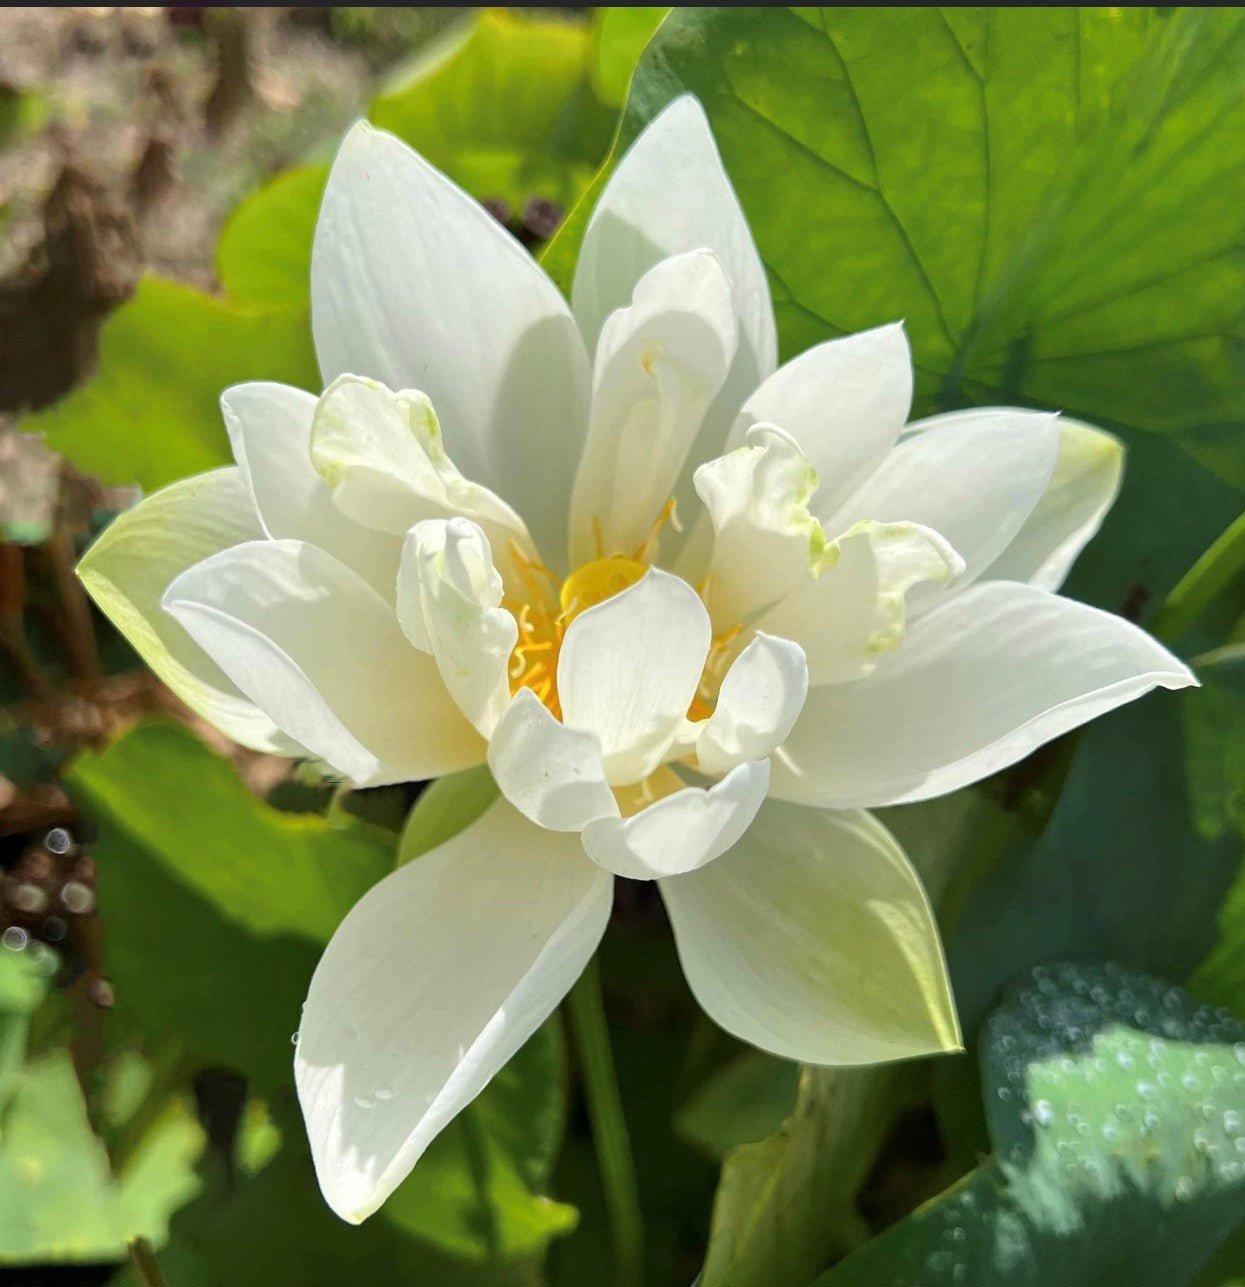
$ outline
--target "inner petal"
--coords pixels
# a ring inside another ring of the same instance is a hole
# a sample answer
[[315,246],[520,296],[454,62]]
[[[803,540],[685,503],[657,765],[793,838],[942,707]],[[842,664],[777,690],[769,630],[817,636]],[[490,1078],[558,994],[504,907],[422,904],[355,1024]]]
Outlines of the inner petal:
[[594,369],[592,403],[587,438],[572,497],[569,537],[572,565],[640,547],[655,516],[675,486],[707,409],[721,388],[737,348],[737,326],[728,280],[712,252],[695,251],[663,260],[639,281],[630,306],[612,312],[601,332]]

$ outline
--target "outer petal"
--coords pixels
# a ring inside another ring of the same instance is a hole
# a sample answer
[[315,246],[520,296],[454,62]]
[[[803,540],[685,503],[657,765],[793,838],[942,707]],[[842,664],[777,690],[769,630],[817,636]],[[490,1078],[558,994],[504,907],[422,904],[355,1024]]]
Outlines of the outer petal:
[[817,344],[781,367],[747,398],[731,439],[740,443],[748,426],[763,421],[781,426],[797,441],[821,480],[818,502],[820,512],[828,512],[840,504],[876,469],[897,440],[911,409],[913,382],[910,348],[901,322]]
[[903,648],[869,677],[850,684],[814,688],[789,740],[775,755],[772,791],[778,797],[828,807],[906,803],[945,794],[1008,767],[1047,741],[1157,687],[1176,689],[1197,683],[1189,669],[1145,633],[1121,618],[1019,583],[988,582],[955,597],[911,626]]
[[661,890],[673,924],[678,951],[692,991],[711,1018],[734,1036],[778,1055],[810,1063],[844,1065],[884,1062],[959,1048],[960,1036],[936,927],[921,885],[903,852],[881,824],[864,812],[832,813],[767,802],[744,837],[731,851],[700,871],[661,881]]
[[632,555],[643,547],[659,512],[672,494],[707,409],[721,388],[737,348],[737,327],[728,280],[713,253],[693,251],[660,262],[638,282],[631,305],[614,312],[605,323],[596,352],[592,409],[585,451],[576,478],[572,502],[570,536],[572,566],[606,554]]
[[[960,592],[991,564],[1018,532],[1048,486],[1059,450],[1058,417],[1041,412],[989,410],[958,414],[927,430],[905,437],[870,478],[831,516],[823,518],[827,532],[838,534],[860,520],[918,523],[939,533],[964,560],[966,568],[955,589]],[[915,616],[945,598],[949,591],[930,586],[917,588],[908,599],[909,612]]]
[[695,748],[699,768],[708,773],[722,773],[747,761],[763,759],[786,739],[801,711],[808,692],[809,674],[802,648],[789,640],[758,633],[731,665],[721,685],[714,711],[699,727]]
[[193,566],[174,580],[165,593],[163,605],[244,693],[288,735],[359,785],[436,776],[481,762],[485,746],[446,693],[431,658],[414,650],[400,631],[390,606],[352,571],[319,548],[296,541],[258,541],[236,546]]
[[113,521],[82,558],[77,573],[93,599],[161,680],[194,710],[234,740],[260,751],[295,755],[302,751],[280,732],[269,716],[251,702],[185,631],[183,627],[161,610],[160,601],[170,582],[186,569],[222,549],[263,536],[243,474],[232,466],[183,480],[159,491]]
[[1011,543],[983,574],[990,579],[1026,581],[1043,589],[1057,591],[1083,548],[1097,532],[1119,493],[1124,461],[1123,445],[1112,434],[1061,416],[1059,453],[1051,483]]
[[706,597],[715,627],[729,630],[802,584],[822,557],[826,542],[821,525],[810,514],[808,504],[818,486],[818,477],[793,438],[773,425],[758,425],[748,429],[744,445],[702,465],[695,473],[694,485],[707,510],[714,536],[707,574]]
[[295,1075],[321,1189],[336,1213],[355,1224],[362,1221],[384,1202],[447,1123],[470,1102],[554,1009],[586,965],[604,930],[612,901],[612,881],[583,858],[577,838],[559,836],[533,826],[499,800],[478,821],[451,840],[397,870],[366,895],[342,923],[315,971],[301,1021],[295,1057]]
[[947,583],[963,572],[964,563],[939,534],[917,524],[858,522],[826,550],[816,576],[810,574],[801,586],[762,615],[757,626],[796,641],[806,651],[810,683],[815,685],[850,681],[871,673],[881,658],[901,645],[906,627],[906,596],[912,588],[925,582]]
[[609,314],[628,303],[638,279],[663,258],[701,248],[713,250],[727,274],[740,324],[740,346],[722,391],[708,415],[688,460],[693,466],[721,451],[726,435],[744,399],[776,368],[776,330],[766,275],[745,218],[724,169],[704,111],[696,99],[685,95],[668,106],[638,137],[613,171],[592,214],[581,248],[572,289],[573,311],[591,351]]
[[376,381],[345,375],[331,385],[316,405],[310,433],[310,458],[340,511],[359,524],[400,538],[419,521],[464,516],[482,527],[511,584],[517,578],[510,551],[514,547],[530,560],[536,559],[533,544],[522,518],[499,496],[462,476],[446,454],[436,413],[425,394],[408,391],[394,393]]
[[465,716],[487,738],[509,703],[508,665],[519,632],[514,616],[502,606],[502,582],[492,563],[489,541],[479,527],[464,518],[428,520],[415,526],[407,535],[399,574],[397,612],[404,633],[416,648],[431,652],[444,685]]
[[558,688],[565,725],[597,734],[604,754],[607,780],[614,786],[641,781],[658,765],[678,732],[698,686],[712,636],[707,613],[692,588],[679,579],[653,567],[636,584],[576,617],[565,632],[558,663]]
[[654,879],[696,870],[722,855],[739,841],[763,803],[769,784],[769,762],[764,760],[739,765],[709,789],[690,786],[664,796],[628,818],[606,817],[587,823],[582,836],[584,851],[604,870],[636,880]]
[[524,515],[540,547],[561,554],[571,485],[586,423],[589,372],[582,342],[563,298],[532,258],[480,205],[395,138],[361,123],[348,135],[332,168],[316,231],[312,265],[313,331],[325,384],[346,373],[376,378],[392,389],[422,389],[438,410],[451,454],[464,474],[504,496]]
[[594,733],[569,728],[557,720],[530,689],[520,689],[493,733],[488,750],[488,765],[503,795],[530,820],[551,830],[577,832],[594,819],[618,815],[618,806],[606,780],[600,742]]
[[271,382],[252,382],[231,387],[221,395],[221,407],[236,461],[248,483],[265,534],[271,538],[305,540],[329,552],[356,571],[387,598],[392,598],[400,548],[397,541],[352,521],[335,507],[329,489],[311,466],[310,449],[312,420],[316,405],[315,396],[302,390]]

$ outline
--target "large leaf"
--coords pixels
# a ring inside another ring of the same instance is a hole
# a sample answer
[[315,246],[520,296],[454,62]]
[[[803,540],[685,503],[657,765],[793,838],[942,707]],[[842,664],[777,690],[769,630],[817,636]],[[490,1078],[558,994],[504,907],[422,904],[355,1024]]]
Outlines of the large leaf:
[[[1181,716],[1184,695],[1154,694],[1095,723],[1083,734],[1057,805],[1037,843],[1020,848],[971,894],[947,955],[964,1032],[972,1034],[1003,985],[1027,966],[1063,956],[1096,956],[1184,980],[1213,944],[1215,913],[1239,864],[1239,842],[1230,836],[1201,836],[1192,825],[1185,769]],[[1200,671],[1207,679],[1219,669],[1214,664]]]
[[[1226,653],[1207,675],[1205,686],[1186,706],[1188,786],[1197,827],[1208,843],[1233,843],[1239,854],[1245,834],[1245,654],[1237,648]],[[1245,1017],[1245,866],[1241,867],[1219,913],[1217,941],[1190,981],[1192,991]]]
[[[1072,583],[1077,592],[1114,608],[1137,586],[1157,599],[1239,510],[1245,482],[1243,353],[1245,205],[1245,15],[1241,11],[1017,8],[924,10],[849,8],[789,11],[764,8],[675,10],[659,29],[637,67],[612,160],[673,97],[690,90],[704,105],[769,272],[785,357],[829,337],[905,318],[917,365],[917,413],[963,405],[1007,403],[1052,407],[1119,430],[1132,448],[1124,494],[1116,516]],[[545,263],[567,285],[591,200],[586,198],[551,247]]]
[[120,1259],[130,1238],[140,1236],[163,1242],[170,1213],[193,1195],[198,1186],[192,1167],[203,1145],[202,1131],[184,1106],[165,1115],[146,1139],[142,1149],[119,1179],[114,1180],[103,1145],[92,1133],[68,1051],[58,1049],[24,1068],[5,1110],[3,1142],[0,1152],[0,1265]]
[[467,190],[481,198],[499,197],[519,207],[532,194],[569,205],[587,184],[608,147],[616,114],[597,100],[589,83],[592,43],[587,28],[567,19],[544,18],[499,10],[484,10],[425,50],[399,83],[375,99],[369,116],[376,125],[397,134]]
[[[529,1287],[535,1279],[531,1264],[490,1262],[482,1265],[454,1257],[406,1235],[381,1213],[358,1228],[347,1225],[329,1212],[316,1187],[309,1159],[296,1147],[287,1147],[257,1176],[232,1192],[206,1194],[173,1220],[171,1243],[159,1253],[160,1266],[167,1280],[178,1287],[215,1287],[226,1282],[234,1287],[269,1287],[276,1282],[304,1287],[340,1287],[342,1283],[418,1284],[422,1287]],[[131,1272],[121,1275],[117,1287],[142,1287]]]
[[591,77],[594,90],[601,101],[620,108],[625,102],[632,74],[640,54],[669,10],[659,6],[633,7],[598,7],[593,13],[592,26],[593,48]]
[[307,304],[309,299],[311,253],[314,230],[328,173],[326,166],[311,166],[282,172],[235,208],[222,230],[216,253],[216,271],[221,283],[235,300],[262,305]]
[[153,722],[135,728],[100,752],[83,755],[74,764],[71,780],[88,792],[95,806],[144,849],[159,854],[166,870],[222,908],[241,925],[257,934],[293,933],[325,944],[349,908],[393,867],[393,844],[383,831],[347,819],[337,826],[314,814],[284,814],[261,801],[244,785],[231,765],[177,725]]
[[936,1287],[940,1284],[1087,1287],[1114,1281],[1136,1287],[1182,1287],[1239,1221],[1245,1189],[1245,1030],[1222,1011],[1196,1006],[1181,990],[1113,966],[1066,965],[1034,971],[995,1011],[982,1037],[982,1071],[995,1156],[936,1201],[921,1208],[817,1280],[817,1287],[890,1284],[894,1287]]
[[146,278],[133,297],[106,321],[101,334],[98,371],[92,380],[49,409],[23,419],[22,428],[45,433],[51,445],[84,471],[116,484],[138,484],[149,491],[187,475],[230,462],[231,456],[218,397],[228,385],[251,379],[273,380],[307,388],[320,388],[305,305],[270,307],[215,299],[189,287],[159,278]]

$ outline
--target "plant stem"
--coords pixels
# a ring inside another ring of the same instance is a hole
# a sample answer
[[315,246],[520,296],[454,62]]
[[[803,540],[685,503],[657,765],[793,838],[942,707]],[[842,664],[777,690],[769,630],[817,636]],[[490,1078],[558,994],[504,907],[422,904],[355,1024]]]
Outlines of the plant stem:
[[617,1287],[636,1287],[643,1282],[643,1225],[632,1156],[605,1019],[598,966],[594,958],[566,999],[570,1025],[579,1058],[613,1244]]
[[128,1247],[132,1267],[138,1280],[145,1287],[169,1287],[160,1269],[153,1250],[147,1239],[140,1236],[131,1240]]
[[1151,632],[1163,642],[1171,644],[1196,622],[1205,608],[1232,579],[1245,568],[1245,513],[1224,531],[1201,556],[1170,593],[1152,622]]

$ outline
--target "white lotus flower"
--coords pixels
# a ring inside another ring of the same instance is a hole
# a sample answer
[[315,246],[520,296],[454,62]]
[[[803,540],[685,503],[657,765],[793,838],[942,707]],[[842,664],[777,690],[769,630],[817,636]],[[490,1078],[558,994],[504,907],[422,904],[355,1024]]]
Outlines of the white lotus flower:
[[321,1185],[336,1212],[358,1222],[380,1206],[432,1141],[556,1007],[594,952],[610,913],[613,875],[658,880],[690,986],[708,1014],[736,1037],[785,1057],[822,1064],[874,1063],[955,1048],[960,1040],[936,931],[922,889],[899,845],[863,808],[929,799],[1009,766],[1046,741],[1153,688],[1192,684],[1189,670],[1133,625],[1053,593],[1117,493],[1121,451],[1106,433],[1050,415],[1010,409],[970,410],[905,426],[913,388],[908,346],[899,324],[820,344],[779,369],[768,280],[698,103],[682,98],[651,125],[613,172],[586,230],[569,307],[536,263],[471,199],[397,140],[361,124],[342,145],[323,200],[312,265],[313,321],[324,395],[259,382],[228,389],[222,401],[237,464],[166,488],[111,526],[82,564],[84,583],[161,677],[197,710],[245,745],[320,758],[358,785],[431,777],[487,762],[502,795],[470,828],[379,883],[348,916],[322,957],[302,1018],[295,1071]]

